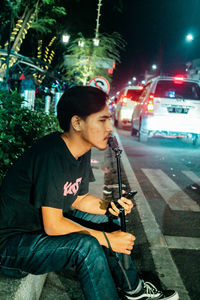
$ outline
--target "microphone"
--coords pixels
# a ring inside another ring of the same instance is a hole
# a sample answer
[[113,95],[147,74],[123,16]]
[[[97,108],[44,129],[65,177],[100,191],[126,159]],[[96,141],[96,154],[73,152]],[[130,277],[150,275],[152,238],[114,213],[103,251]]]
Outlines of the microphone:
[[112,135],[108,140],[108,144],[111,149],[115,151],[116,148],[118,148],[118,142],[115,136],[113,137]]
[[[117,170],[118,176],[119,194],[120,199],[122,195],[122,182],[121,173],[120,160],[120,156],[122,152],[121,148],[120,150],[119,147],[118,142],[115,136],[111,136],[108,140],[108,144],[111,149],[115,152],[115,154],[117,161]],[[124,209],[118,202],[114,201],[115,205],[119,208],[120,212],[121,226],[121,230],[125,232],[126,232],[126,228],[125,217]],[[125,269],[125,270],[129,269],[130,262],[129,259],[130,256],[126,254],[123,254],[123,265]]]
[[116,156],[121,156],[119,155],[123,152],[122,151],[119,147],[118,142],[115,136],[111,136],[108,140],[108,144],[111,149],[115,152]]

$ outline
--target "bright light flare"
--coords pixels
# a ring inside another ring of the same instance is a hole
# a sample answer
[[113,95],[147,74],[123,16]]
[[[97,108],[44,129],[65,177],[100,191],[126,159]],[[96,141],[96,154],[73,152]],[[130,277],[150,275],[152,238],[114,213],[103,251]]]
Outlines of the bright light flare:
[[63,43],[68,43],[70,38],[70,35],[68,34],[64,34],[63,33],[62,38]]
[[93,39],[94,46],[99,46],[99,44],[100,40],[96,38]]
[[187,34],[186,39],[187,42],[190,42],[194,40],[194,36],[191,34]]
[[79,40],[78,43],[79,48],[80,47],[84,47],[85,43],[84,40]]
[[175,83],[182,83],[184,80],[184,76],[180,75],[176,75],[176,77],[175,75],[173,79]]

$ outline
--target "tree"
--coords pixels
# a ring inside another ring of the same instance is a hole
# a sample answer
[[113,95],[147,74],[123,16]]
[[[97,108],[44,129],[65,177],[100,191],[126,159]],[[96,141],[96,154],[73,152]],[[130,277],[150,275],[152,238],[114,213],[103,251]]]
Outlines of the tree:
[[1,143],[0,152],[0,183],[10,165],[12,165],[16,159],[22,155],[37,139],[49,133],[59,129],[58,121],[54,115],[48,115],[43,112],[39,111],[33,111],[27,108],[22,106],[24,99],[16,92],[9,93],[6,91],[0,91],[0,145]]
[[16,53],[20,51],[20,48],[30,28],[43,33],[50,33],[52,30],[56,22],[56,16],[60,16],[66,14],[64,7],[56,5],[56,0],[24,0],[26,1],[19,0],[15,1],[7,0],[5,3],[6,10],[10,10],[11,15],[10,26],[12,30],[14,20],[16,22],[14,27],[12,32],[7,35],[7,40],[4,44],[4,49],[8,51],[8,60],[6,64],[1,58],[0,65],[0,73],[11,67],[15,62],[17,58],[13,57],[9,61],[9,56],[12,51]]
[[[119,63],[120,61],[120,51],[124,48],[126,44],[119,33],[115,32],[111,34],[99,34],[99,45],[97,46],[94,45],[94,40],[90,38],[85,39],[80,32],[78,35],[78,38],[75,39],[69,44],[67,52],[70,56],[67,56],[68,60],[67,63],[65,60],[61,67],[61,71],[65,73],[65,78],[70,81],[75,81],[76,84],[81,84],[86,85],[90,79],[96,76],[105,76],[110,82],[112,75],[108,74],[106,69],[102,67],[104,62],[109,59]],[[65,67],[68,66],[68,68]]]

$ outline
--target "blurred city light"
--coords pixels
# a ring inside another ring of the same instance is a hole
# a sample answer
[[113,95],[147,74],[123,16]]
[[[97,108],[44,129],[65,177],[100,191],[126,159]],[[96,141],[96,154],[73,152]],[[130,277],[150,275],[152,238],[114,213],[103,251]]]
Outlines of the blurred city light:
[[70,38],[70,35],[68,34],[64,34],[63,33],[62,38],[63,43],[68,43]]
[[193,34],[189,33],[191,34],[187,34],[186,39],[187,42],[190,42],[194,40],[194,38]]
[[78,46],[83,47],[84,47],[84,43],[85,44],[83,40],[79,40],[78,42]]
[[96,38],[93,39],[94,46],[99,46],[99,44],[100,40]]
[[156,70],[157,69],[157,65],[155,64],[152,65],[152,70]]

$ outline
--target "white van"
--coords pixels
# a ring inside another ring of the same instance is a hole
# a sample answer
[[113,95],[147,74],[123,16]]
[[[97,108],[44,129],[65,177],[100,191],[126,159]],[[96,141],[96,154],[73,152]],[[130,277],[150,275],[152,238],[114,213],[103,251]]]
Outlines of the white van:
[[125,88],[124,88],[115,99],[116,104],[114,114],[114,123],[116,127],[121,128],[127,127],[131,128],[132,120],[133,113],[135,105],[138,100],[143,88],[142,86],[129,86]]
[[180,76],[170,77],[161,77],[159,76],[148,82],[145,87],[134,110],[132,121],[132,130],[131,128],[132,135],[138,134],[140,141],[146,142],[149,138],[157,136],[172,138],[187,138],[194,144],[200,144],[200,87],[199,82],[191,79]]

